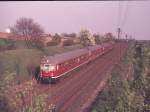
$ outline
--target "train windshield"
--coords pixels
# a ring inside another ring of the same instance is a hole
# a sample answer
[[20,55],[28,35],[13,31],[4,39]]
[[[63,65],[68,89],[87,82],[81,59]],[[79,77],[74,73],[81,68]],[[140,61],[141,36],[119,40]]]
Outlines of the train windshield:
[[41,66],[41,69],[45,71],[51,71],[55,70],[55,66],[53,65],[47,64],[43,64],[45,65]]
[[54,71],[55,70],[55,66],[54,65],[50,65],[49,68],[50,71]]

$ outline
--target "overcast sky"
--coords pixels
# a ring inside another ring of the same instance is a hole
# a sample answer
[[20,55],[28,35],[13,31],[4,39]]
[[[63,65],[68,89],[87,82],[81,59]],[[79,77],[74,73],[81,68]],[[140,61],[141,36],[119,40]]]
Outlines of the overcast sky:
[[115,34],[116,36],[117,29],[120,24],[123,29],[123,34],[125,32],[137,39],[146,39],[150,40],[150,1],[48,1],[44,2],[36,1],[27,1],[25,2],[18,1],[14,2],[0,2],[0,31],[5,31],[5,29],[12,25],[14,25],[16,20],[21,17],[27,17],[32,18],[41,25],[45,29],[46,33],[64,33],[62,32],[70,33],[74,32],[78,33],[81,29],[86,29],[90,30],[91,33],[99,32],[99,33],[103,34],[107,32],[111,32]]

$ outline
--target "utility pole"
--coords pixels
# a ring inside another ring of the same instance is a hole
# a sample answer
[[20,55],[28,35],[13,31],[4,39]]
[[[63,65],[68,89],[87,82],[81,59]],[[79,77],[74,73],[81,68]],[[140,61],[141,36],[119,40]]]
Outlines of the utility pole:
[[128,35],[126,33],[125,38],[126,36],[126,42],[127,40]]
[[119,28],[118,28],[118,41],[120,38],[121,29]]
[[[119,60],[121,60],[121,43],[119,43]],[[120,38],[121,30],[121,28],[118,28],[118,43],[120,39],[121,42]]]

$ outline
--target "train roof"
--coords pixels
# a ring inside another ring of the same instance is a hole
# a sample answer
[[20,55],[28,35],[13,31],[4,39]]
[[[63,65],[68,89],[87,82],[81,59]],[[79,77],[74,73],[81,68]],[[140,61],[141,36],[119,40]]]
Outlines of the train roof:
[[57,54],[53,56],[47,56],[43,59],[45,59],[49,60],[49,63],[56,64],[60,63],[65,61],[79,56],[83,54],[88,53],[88,49],[86,48],[82,48],[84,49],[80,49],[67,52],[61,54]]
[[99,48],[106,47],[110,45],[110,43],[103,43],[102,45],[98,45],[92,46],[89,47],[89,50],[95,50]]
[[[54,64],[54,65],[65,61],[73,58],[77,57],[86,53],[88,53],[88,50],[91,50],[89,51],[93,50],[103,47],[110,45],[106,43],[107,44],[100,45],[90,46],[86,48],[79,49],[67,52],[61,54],[57,54],[53,56],[47,56],[42,59],[41,63],[49,63]],[[48,62],[45,62],[45,60],[48,60]]]

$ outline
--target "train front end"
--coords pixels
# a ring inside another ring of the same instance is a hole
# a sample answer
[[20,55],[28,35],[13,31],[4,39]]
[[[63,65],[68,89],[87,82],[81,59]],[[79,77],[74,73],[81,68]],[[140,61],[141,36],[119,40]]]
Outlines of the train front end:
[[50,62],[50,60],[48,58],[44,57],[43,59],[42,57],[40,68],[40,77],[43,78],[51,78],[55,77],[56,66]]

